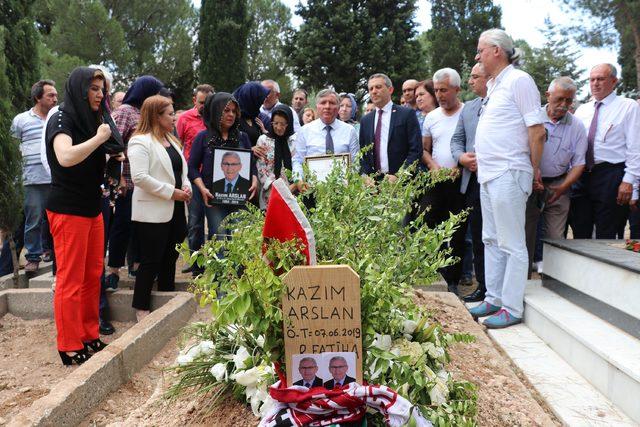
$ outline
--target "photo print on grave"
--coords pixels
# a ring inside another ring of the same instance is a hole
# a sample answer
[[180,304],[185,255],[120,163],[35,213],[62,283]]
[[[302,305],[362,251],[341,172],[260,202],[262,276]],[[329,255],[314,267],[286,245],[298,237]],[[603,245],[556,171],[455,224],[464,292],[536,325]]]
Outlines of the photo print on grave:
[[212,203],[227,205],[244,205],[249,198],[251,182],[250,172],[252,156],[251,150],[225,147],[214,147],[213,177],[213,185],[211,191],[213,195]]

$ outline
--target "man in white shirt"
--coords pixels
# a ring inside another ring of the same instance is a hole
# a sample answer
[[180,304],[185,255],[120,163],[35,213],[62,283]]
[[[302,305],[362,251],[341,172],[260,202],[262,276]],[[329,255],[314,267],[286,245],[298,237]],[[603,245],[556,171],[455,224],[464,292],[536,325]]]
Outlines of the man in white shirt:
[[[261,106],[260,111],[268,120],[263,120],[263,123],[266,129],[270,131],[271,125],[271,113],[276,106],[282,104],[279,100],[281,94],[279,85],[276,81],[269,79],[261,81],[262,86],[270,90],[270,92],[266,99],[263,101],[263,105]],[[290,105],[293,116],[294,126],[294,132],[297,133],[301,127],[300,124],[298,114]]]
[[574,238],[592,238],[594,226],[596,239],[607,239],[622,238],[628,213],[628,206],[632,193],[632,185],[640,176],[640,106],[635,101],[616,95],[614,90],[618,81],[616,69],[612,64],[601,64],[592,68],[590,75],[591,102],[582,105],[576,110],[575,117],[583,123],[586,131],[588,144],[585,171],[578,182],[572,188],[571,201],[570,222]]
[[545,140],[545,130],[540,117],[540,95],[533,79],[526,73],[513,67],[522,53],[514,47],[513,40],[501,29],[491,29],[482,33],[479,39],[476,60],[483,64],[486,72],[492,77],[487,83],[487,95],[479,112],[480,116],[475,140],[483,222],[483,241],[485,245],[485,282],[487,290],[484,301],[469,311],[474,318],[491,316],[483,322],[487,328],[504,328],[522,321],[524,289],[527,277],[528,259],[525,236],[525,213],[527,198],[531,193],[534,176],[538,184],[540,180],[539,164]]
[[22,182],[24,189],[24,212],[25,218],[24,245],[27,252],[25,256],[27,263],[24,270],[28,273],[34,273],[38,270],[43,252],[52,252],[48,223],[46,218],[45,207],[51,185],[51,177],[49,172],[43,165],[41,159],[40,144],[47,115],[52,108],[56,106],[58,97],[54,82],[50,80],[40,80],[31,87],[31,98],[34,103],[32,108],[15,116],[12,122],[10,131],[12,136],[19,140],[23,164]]
[[[448,219],[451,213],[456,215],[464,208],[464,196],[459,192],[461,176],[457,161],[452,157],[451,141],[464,105],[458,98],[461,82],[458,72],[450,68],[444,68],[437,71],[433,76],[434,88],[439,107],[428,114],[425,118],[422,129],[423,143],[423,152],[422,161],[433,173],[444,167],[450,170],[451,175],[456,177],[454,181],[446,181],[438,183],[425,194],[420,203],[421,209],[427,211],[425,217],[426,223],[430,228],[434,228],[440,223]],[[452,249],[452,255],[460,260],[454,264],[439,270],[448,285],[448,291],[458,294],[458,286],[462,272],[462,259],[464,255],[464,240],[467,222],[459,225],[452,237],[449,245]]]
[[[319,118],[302,127],[297,134],[295,144],[295,153],[292,159],[293,176],[299,181],[303,180],[303,165],[305,157],[320,155],[349,153],[352,164],[359,150],[358,136],[354,127],[337,119],[339,104],[338,94],[333,89],[323,89],[316,95],[316,107]],[[301,182],[298,188],[302,188]]]

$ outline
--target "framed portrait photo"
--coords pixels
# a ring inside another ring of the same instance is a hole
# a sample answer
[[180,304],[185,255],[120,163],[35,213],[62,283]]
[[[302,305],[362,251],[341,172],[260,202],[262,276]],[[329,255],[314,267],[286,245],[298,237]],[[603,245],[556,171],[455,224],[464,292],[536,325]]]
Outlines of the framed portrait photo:
[[321,155],[315,156],[309,156],[305,157],[305,163],[309,169],[309,170],[316,178],[318,182],[325,182],[327,178],[333,169],[337,164],[341,171],[346,171],[350,165],[351,161],[349,153],[344,153],[342,154]]
[[212,202],[217,204],[226,205],[244,205],[249,198],[249,189],[251,185],[250,167],[252,154],[251,150],[225,147],[213,147],[213,183],[211,191],[213,197]]

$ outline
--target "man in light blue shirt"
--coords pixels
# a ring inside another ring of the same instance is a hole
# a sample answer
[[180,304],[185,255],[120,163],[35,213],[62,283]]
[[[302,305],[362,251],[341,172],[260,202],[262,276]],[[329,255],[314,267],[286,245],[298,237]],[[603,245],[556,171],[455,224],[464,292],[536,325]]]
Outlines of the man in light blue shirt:
[[40,80],[33,85],[31,91],[31,97],[35,104],[33,108],[17,115],[12,121],[11,130],[12,136],[19,140],[23,163],[24,207],[25,222],[24,241],[27,252],[25,256],[27,261],[25,271],[31,273],[37,271],[43,250],[42,234],[48,234],[48,227],[45,216],[45,205],[50,187],[51,177],[49,173],[42,164],[40,152],[43,127],[48,113],[57,103],[57,93],[54,82],[50,80]]
[[296,135],[295,148],[295,153],[292,159],[292,166],[295,179],[303,181],[303,165],[305,157],[330,154],[350,154],[351,162],[354,163],[359,147],[358,135],[354,127],[337,119],[339,106],[339,98],[337,93],[331,89],[323,89],[316,95],[316,107],[319,118],[302,127]]
[[537,225],[541,214],[544,221],[544,237],[552,239],[559,239],[563,238],[570,207],[569,189],[580,177],[584,171],[587,146],[587,135],[583,124],[568,111],[574,100],[577,88],[573,81],[568,77],[559,77],[552,81],[546,93],[548,103],[540,109],[540,115],[546,130],[547,136],[540,164],[542,185],[534,186],[534,190],[527,202],[526,217],[526,235],[530,270],[532,264],[535,246]]

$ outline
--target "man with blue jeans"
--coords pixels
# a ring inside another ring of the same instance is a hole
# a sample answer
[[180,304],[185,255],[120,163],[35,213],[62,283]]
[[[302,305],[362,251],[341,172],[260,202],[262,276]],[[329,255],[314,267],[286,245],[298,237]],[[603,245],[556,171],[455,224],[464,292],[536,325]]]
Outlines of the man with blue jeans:
[[525,236],[525,213],[527,198],[531,193],[533,184],[541,187],[539,165],[545,138],[545,130],[540,117],[540,95],[533,79],[526,73],[513,67],[520,57],[520,51],[514,48],[513,40],[502,29],[492,29],[482,33],[479,39],[476,58],[484,67],[486,73],[491,77],[487,84],[487,95],[480,110],[475,144],[483,221],[483,241],[485,245],[485,282],[487,290],[484,301],[469,311],[474,318],[489,316],[483,323],[488,328],[504,328],[521,322],[523,315],[523,302],[528,266],[528,255]]
[[57,103],[57,93],[54,82],[50,80],[40,80],[31,87],[31,97],[34,102],[34,107],[18,115],[13,119],[11,127],[11,134],[20,141],[20,145],[23,161],[24,213],[25,217],[24,238],[24,244],[27,251],[25,256],[27,263],[25,267],[25,272],[32,273],[37,271],[43,254],[42,239],[43,232],[42,228],[47,226],[45,215],[45,206],[51,183],[51,177],[47,170],[43,167],[40,155],[40,145],[44,123],[48,113]]

